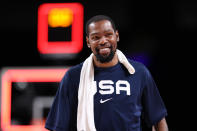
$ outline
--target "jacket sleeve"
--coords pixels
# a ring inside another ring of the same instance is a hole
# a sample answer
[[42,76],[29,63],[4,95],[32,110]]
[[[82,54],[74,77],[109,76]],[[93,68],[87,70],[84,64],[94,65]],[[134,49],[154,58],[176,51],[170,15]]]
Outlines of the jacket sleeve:
[[144,69],[144,83],[142,95],[142,101],[144,113],[144,118],[146,123],[149,127],[156,124],[157,123],[164,117],[167,115],[167,111],[163,101],[161,97],[158,89],[150,73],[146,67]]

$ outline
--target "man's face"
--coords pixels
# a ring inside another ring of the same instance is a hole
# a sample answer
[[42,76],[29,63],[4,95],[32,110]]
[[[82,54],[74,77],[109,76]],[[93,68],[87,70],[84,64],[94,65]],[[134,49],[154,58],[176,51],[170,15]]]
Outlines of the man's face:
[[119,41],[119,36],[117,31],[114,31],[113,27],[112,26],[110,21],[106,20],[101,20],[103,21],[94,22],[90,24],[88,28],[89,34],[86,38],[88,47],[90,47],[93,53],[96,57],[99,62],[104,63],[108,62],[112,60],[116,51],[117,45],[117,41]]

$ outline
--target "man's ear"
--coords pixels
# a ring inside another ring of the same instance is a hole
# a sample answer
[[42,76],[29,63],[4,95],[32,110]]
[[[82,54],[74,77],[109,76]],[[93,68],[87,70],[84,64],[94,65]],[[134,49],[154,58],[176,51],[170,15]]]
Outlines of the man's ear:
[[89,49],[90,47],[89,38],[86,36],[86,42]]
[[117,42],[119,42],[119,34],[117,29],[116,32]]

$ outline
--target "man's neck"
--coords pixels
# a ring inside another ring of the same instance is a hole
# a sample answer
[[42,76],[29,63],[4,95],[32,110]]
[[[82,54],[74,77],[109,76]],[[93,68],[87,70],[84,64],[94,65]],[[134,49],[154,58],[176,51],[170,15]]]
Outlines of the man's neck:
[[118,58],[116,52],[113,58],[110,62],[102,63],[99,61],[97,61],[95,54],[93,57],[94,65],[98,67],[111,67],[117,64],[118,62]]

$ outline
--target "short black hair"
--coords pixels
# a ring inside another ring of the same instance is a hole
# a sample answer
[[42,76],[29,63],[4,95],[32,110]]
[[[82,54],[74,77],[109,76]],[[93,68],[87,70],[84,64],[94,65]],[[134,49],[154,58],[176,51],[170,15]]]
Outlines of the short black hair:
[[91,23],[100,21],[105,20],[111,21],[110,22],[111,24],[113,29],[115,30],[113,31],[116,31],[116,27],[114,21],[109,17],[105,15],[98,15],[94,16],[87,21],[86,24],[86,33],[87,37],[89,34],[88,27]]

